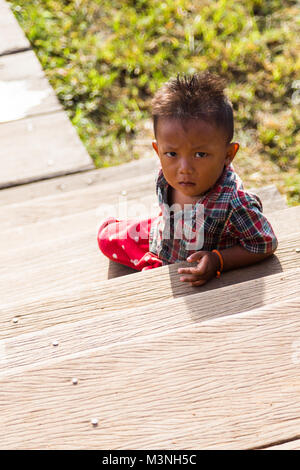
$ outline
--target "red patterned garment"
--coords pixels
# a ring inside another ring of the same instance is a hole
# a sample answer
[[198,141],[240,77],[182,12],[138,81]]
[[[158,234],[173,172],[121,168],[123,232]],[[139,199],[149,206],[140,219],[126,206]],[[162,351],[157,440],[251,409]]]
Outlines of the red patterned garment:
[[[253,253],[269,253],[275,250],[278,244],[277,239],[269,222],[262,212],[262,204],[258,196],[245,191],[241,180],[235,172],[232,163],[223,169],[220,177],[212,188],[199,198],[197,202],[180,211],[173,212],[169,210],[168,201],[168,195],[169,185],[165,179],[161,168],[156,179],[156,191],[160,208],[158,216],[141,220],[120,220],[113,218],[105,219],[98,232],[98,241],[99,247],[103,254],[113,261],[126,265],[140,271],[178,262],[185,260],[190,255],[198,250],[210,251],[214,249],[222,250],[238,244]],[[198,245],[193,244],[193,240],[197,240]],[[202,236],[196,239],[200,232]]]
[[149,252],[149,234],[151,227],[151,223],[157,218],[150,218],[143,220],[127,219],[129,220],[120,220],[111,217],[105,220],[100,227],[98,231],[98,244],[101,252],[111,260],[130,267],[139,271],[156,268],[162,266],[163,262],[155,255]]

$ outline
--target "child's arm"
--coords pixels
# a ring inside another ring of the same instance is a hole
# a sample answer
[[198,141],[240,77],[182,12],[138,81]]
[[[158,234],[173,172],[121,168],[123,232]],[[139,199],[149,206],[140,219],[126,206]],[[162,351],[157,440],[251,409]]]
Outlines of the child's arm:
[[[220,269],[220,261],[218,255],[214,252],[204,251],[200,251],[194,253],[187,258],[187,262],[196,262],[198,263],[196,267],[186,268],[179,268],[177,272],[184,275],[179,278],[184,282],[190,282],[192,286],[199,286],[204,284],[209,280],[216,276],[217,271]],[[219,251],[223,259],[223,271],[226,271],[254,264],[270,256],[274,253],[275,249],[272,252],[256,254],[249,251],[237,244],[236,246]]]
[[[235,204],[228,219],[227,231],[238,243],[232,247],[228,248],[219,251],[223,259],[223,271],[226,271],[250,265],[258,262],[268,257],[274,253],[277,247],[278,242],[271,226],[266,218],[261,211],[261,201],[246,201],[243,205],[239,204]],[[181,277],[181,281],[190,282],[194,286],[202,285],[215,276],[220,267],[220,260],[216,253],[208,251],[199,251],[188,257],[186,261],[191,261],[198,262],[197,267],[189,268],[179,268],[178,273],[186,275]]]
[[224,266],[222,271],[226,271],[254,264],[270,256],[274,253],[275,249],[271,252],[265,253],[253,253],[247,250],[240,245],[236,245],[236,246],[219,251],[223,259]]

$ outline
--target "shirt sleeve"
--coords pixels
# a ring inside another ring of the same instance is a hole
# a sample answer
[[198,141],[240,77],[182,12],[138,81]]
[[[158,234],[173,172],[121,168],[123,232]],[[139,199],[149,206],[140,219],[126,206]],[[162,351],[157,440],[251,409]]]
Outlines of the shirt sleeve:
[[232,237],[238,239],[238,243],[247,250],[255,254],[271,253],[275,251],[278,245],[278,241],[270,224],[262,212],[262,205],[257,195],[255,198],[251,196],[251,199],[232,204],[231,215],[229,219],[228,229]]

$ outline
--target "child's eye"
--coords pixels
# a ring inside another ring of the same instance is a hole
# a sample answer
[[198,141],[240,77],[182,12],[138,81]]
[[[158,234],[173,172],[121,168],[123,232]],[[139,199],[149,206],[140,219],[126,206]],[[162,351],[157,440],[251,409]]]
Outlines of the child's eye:
[[166,152],[166,155],[172,157],[176,156],[176,152]]
[[195,155],[200,158],[206,157],[208,154],[205,152],[196,152],[196,154]]

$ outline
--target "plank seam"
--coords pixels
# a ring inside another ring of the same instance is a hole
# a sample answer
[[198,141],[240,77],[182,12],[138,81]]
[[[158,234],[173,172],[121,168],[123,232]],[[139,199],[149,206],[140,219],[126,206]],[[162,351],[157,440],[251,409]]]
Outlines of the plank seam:
[[[158,338],[161,336],[165,336],[179,331],[190,330],[204,326],[225,321],[246,316],[252,313],[252,315],[260,315],[263,311],[279,305],[283,305],[299,302],[300,301],[300,297],[296,297],[296,298],[283,301],[282,300],[243,312],[233,314],[228,316],[228,315],[206,320],[200,323],[191,324],[180,327],[171,328],[157,333],[152,333],[122,341],[117,341],[112,344],[104,345],[88,349],[71,354],[66,354],[56,358],[53,358],[31,364],[32,365],[13,367],[12,369],[0,372],[0,380],[5,377],[11,376],[23,372],[34,370],[37,368],[49,365],[57,364],[66,360],[72,359],[76,359],[94,352],[101,352],[115,347],[147,341],[152,338]],[[12,341],[16,338],[14,337],[7,340],[4,339],[0,341],[0,345],[5,347],[6,341]],[[24,336],[30,337],[35,335],[37,332],[32,332],[28,333],[25,333]],[[56,326],[48,328],[55,330]],[[5,350],[1,353],[5,355]],[[126,312],[125,309],[122,313]]]
[[61,176],[65,176],[73,174],[81,173],[95,169],[95,166],[91,163],[92,164],[87,164],[84,168],[80,169],[64,171],[58,172],[48,176],[33,177],[29,180],[20,181],[19,183],[11,182],[5,183],[0,185],[0,190],[3,189],[11,188],[40,181],[48,180],[54,178],[60,177]]
[[2,53],[0,53],[0,57],[8,56],[9,55],[20,53],[28,51],[32,51],[33,50],[32,47],[26,47],[24,48],[16,49]]
[[[39,332],[47,331],[51,333],[54,329],[62,327],[63,324],[68,325],[74,324],[79,325],[84,325],[94,321],[97,317],[98,319],[99,311],[95,316],[82,320],[61,323],[38,330],[35,330],[30,332],[17,334],[9,338],[1,338],[0,345],[3,340],[8,343],[15,338],[23,336],[27,338],[34,336]],[[243,314],[250,312],[255,309],[267,308],[272,305],[276,306],[277,304],[289,302],[300,301],[300,296],[296,296],[292,299],[287,299],[265,304],[259,307],[255,307],[245,311],[229,315],[227,314],[206,320],[201,322],[201,324],[214,321],[226,317]],[[186,297],[190,300],[196,299],[196,297],[213,291],[197,291],[181,297],[171,297],[163,300],[164,302],[173,304],[174,303],[178,303],[185,302]],[[127,308],[123,308],[117,311],[106,308],[100,307],[100,314],[109,315],[109,311],[113,314],[117,313],[127,316],[126,312],[134,311],[136,307]],[[5,308],[14,309],[14,302],[2,305],[0,306],[3,312]],[[232,285],[227,285],[217,289],[224,291],[223,292],[226,296],[226,292],[232,288]],[[285,275],[284,273],[275,273],[268,276],[270,278],[279,278]],[[300,273],[300,268],[295,268],[287,271],[289,274],[291,270],[296,274]],[[67,310],[73,308],[73,305],[65,305],[63,308]],[[142,305],[138,308],[147,310],[150,307]],[[69,290],[69,293],[78,292],[77,288]],[[57,310],[57,308],[51,309],[50,308],[46,311],[49,313]],[[99,299],[95,298],[92,303],[99,303]],[[243,281],[241,285],[252,281]],[[168,266],[161,267],[166,270]],[[159,303],[160,299],[154,302]],[[106,283],[111,282],[108,279]],[[184,325],[188,327],[192,325]],[[135,275],[135,272],[131,273]]]
[[25,116],[15,119],[13,119],[5,121],[1,121],[0,125],[5,124],[12,123],[18,121],[23,121],[27,119],[32,118],[43,116],[45,116],[61,112],[65,112],[65,110],[61,107],[56,107],[58,108],[52,110],[41,112],[43,111],[36,113],[32,114],[28,114]]
[[[270,443],[255,447],[246,449],[244,450],[263,450],[263,449],[278,445],[284,444],[285,443],[294,441],[299,439],[300,438],[300,434],[298,434],[288,439],[284,439],[276,441]],[[293,419],[297,419],[299,418],[295,418]],[[273,449],[268,449],[271,450]]]

